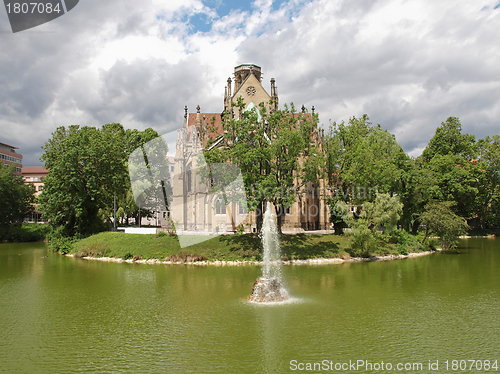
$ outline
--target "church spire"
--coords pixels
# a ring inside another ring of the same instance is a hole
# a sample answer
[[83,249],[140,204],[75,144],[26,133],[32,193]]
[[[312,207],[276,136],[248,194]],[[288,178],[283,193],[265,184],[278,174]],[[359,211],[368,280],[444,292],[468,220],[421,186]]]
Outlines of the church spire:
[[195,125],[198,131],[201,128],[202,122],[200,110],[201,109],[199,105],[196,107],[197,111],[195,122]]
[[227,79],[226,94],[224,100],[224,111],[228,113],[230,113],[231,109],[232,97],[232,81],[230,77]]
[[185,113],[184,116],[184,123],[183,127],[186,128],[187,128],[187,124],[188,120],[187,122],[188,114],[188,108],[186,105],[184,108]]
[[273,103],[273,109],[274,111],[278,109],[278,98],[277,89],[275,83],[275,79],[273,78],[271,78],[271,99]]

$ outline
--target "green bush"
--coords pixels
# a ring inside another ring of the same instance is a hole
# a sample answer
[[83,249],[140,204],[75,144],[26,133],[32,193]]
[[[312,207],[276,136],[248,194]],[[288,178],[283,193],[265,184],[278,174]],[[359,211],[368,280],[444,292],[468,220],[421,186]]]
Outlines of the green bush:
[[408,246],[403,244],[398,244],[397,247],[397,252],[402,255],[408,255]]
[[420,215],[419,219],[426,228],[426,237],[432,234],[439,236],[440,245],[443,250],[447,250],[456,248],[457,242],[460,235],[465,235],[469,227],[466,221],[463,217],[457,215],[453,210],[457,203],[450,201],[445,201],[443,202],[432,202],[426,205],[425,212]]
[[352,242],[351,247],[347,250],[349,254],[353,257],[369,257],[370,253],[377,250],[377,241],[370,229],[366,227],[358,227],[357,229],[352,231],[350,235],[352,238]]
[[75,239],[66,237],[58,236],[60,237],[52,236],[49,242],[49,245],[52,250],[52,251],[61,253],[62,254],[67,254],[71,252]]
[[15,223],[2,227],[0,230],[0,241],[15,242],[34,242],[43,241],[50,235],[51,227],[45,224],[27,223]]
[[240,235],[244,234],[244,226],[245,225],[241,224],[236,227],[236,231],[235,233],[236,235]]
[[405,246],[414,246],[418,244],[418,242],[417,238],[405,230],[399,229],[392,232],[390,238],[389,242],[392,243]]
[[132,253],[128,252],[127,253],[123,255],[123,259],[126,260],[131,259],[135,256]]
[[424,245],[425,245],[431,250],[436,250],[438,247],[438,239],[436,238],[426,238],[425,242],[424,240]]

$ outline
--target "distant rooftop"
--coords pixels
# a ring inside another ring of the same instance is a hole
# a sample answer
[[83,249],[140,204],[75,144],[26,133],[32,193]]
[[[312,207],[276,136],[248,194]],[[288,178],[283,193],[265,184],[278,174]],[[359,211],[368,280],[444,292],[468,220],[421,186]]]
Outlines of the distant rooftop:
[[48,170],[44,167],[38,166],[23,166],[22,169],[21,173],[24,175],[27,174],[48,174]]
[[16,151],[15,150],[19,148],[17,147],[0,142],[0,149],[3,149],[10,152],[16,153]]

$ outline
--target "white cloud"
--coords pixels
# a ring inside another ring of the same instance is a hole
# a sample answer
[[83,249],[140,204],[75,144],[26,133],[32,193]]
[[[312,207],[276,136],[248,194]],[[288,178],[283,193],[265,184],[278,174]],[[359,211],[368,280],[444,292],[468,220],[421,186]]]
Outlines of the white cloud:
[[323,122],[345,120],[354,115],[369,114],[374,122],[379,122],[394,133],[408,152],[423,148],[433,134],[436,127],[450,115],[462,116],[465,130],[486,136],[481,128],[493,129],[494,118],[486,114],[497,112],[499,97],[500,64],[497,43],[500,31],[497,26],[499,13],[482,12],[481,7],[468,1],[450,2],[388,0],[375,2],[353,1],[324,1],[320,0],[303,9],[299,16],[279,33],[270,33],[247,39],[238,50],[248,59],[253,55],[258,57],[266,70],[272,69],[280,89],[281,102],[293,101],[297,104],[315,105]]
[[[414,0],[293,0],[275,7],[270,0],[257,0],[249,10],[234,9],[219,19],[215,10],[196,0],[161,1],[151,0],[140,3],[130,0],[100,2],[90,1],[81,2],[67,15],[27,33],[3,34],[0,43],[3,53],[0,57],[0,126],[3,140],[19,146],[31,163],[36,162],[34,153],[60,124],[100,125],[107,121],[118,121],[129,127],[155,127],[160,133],[181,125],[184,104],[192,111],[198,103],[204,111],[221,111],[225,83],[238,63],[255,63],[263,67],[265,88],[271,76],[276,78],[281,103],[293,102],[297,105],[315,106],[322,123],[344,120],[367,113],[375,123],[380,123],[394,133],[407,152],[414,156],[423,149],[438,125],[450,115],[460,116],[465,130],[480,136],[497,133],[500,103],[499,9],[494,9],[497,0],[486,0],[480,4],[464,0],[452,1]],[[197,32],[188,21],[196,14],[202,14],[212,21],[210,32]]]

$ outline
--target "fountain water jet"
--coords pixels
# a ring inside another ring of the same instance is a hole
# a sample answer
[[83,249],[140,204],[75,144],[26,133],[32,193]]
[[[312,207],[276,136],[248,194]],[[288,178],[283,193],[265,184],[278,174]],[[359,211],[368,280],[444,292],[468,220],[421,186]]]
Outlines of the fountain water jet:
[[262,277],[258,278],[254,284],[252,292],[248,299],[249,301],[259,303],[266,302],[282,302],[288,300],[288,293],[281,283],[281,260],[279,244],[279,239],[273,213],[272,212],[271,203],[267,201],[266,210],[263,219],[263,224],[261,234],[260,233],[263,246],[263,273]]

